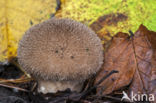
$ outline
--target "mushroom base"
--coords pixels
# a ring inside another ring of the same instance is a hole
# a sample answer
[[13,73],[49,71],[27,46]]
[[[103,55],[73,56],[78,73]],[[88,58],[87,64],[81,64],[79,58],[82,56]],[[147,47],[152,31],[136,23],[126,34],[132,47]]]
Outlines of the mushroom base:
[[44,94],[49,93],[56,93],[58,91],[63,91],[69,88],[71,91],[75,91],[80,92],[82,88],[83,84],[84,83],[81,83],[73,81],[38,81],[38,92],[40,92]]

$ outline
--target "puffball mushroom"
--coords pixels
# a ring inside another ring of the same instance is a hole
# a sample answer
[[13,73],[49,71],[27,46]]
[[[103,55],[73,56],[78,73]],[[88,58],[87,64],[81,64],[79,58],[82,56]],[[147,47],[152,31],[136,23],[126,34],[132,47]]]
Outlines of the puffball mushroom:
[[18,59],[19,63],[23,69],[29,73],[35,78],[38,80],[38,91],[43,93],[47,93],[51,92],[54,93],[58,91],[62,91],[68,88],[69,88],[73,91],[75,91],[79,92],[81,89],[84,81],[92,75],[96,73],[99,69],[103,63],[103,47],[100,40],[95,33],[95,32],[83,24],[69,19],[59,19],[53,18],[32,27],[27,31],[26,32],[21,40],[20,39],[18,50]]

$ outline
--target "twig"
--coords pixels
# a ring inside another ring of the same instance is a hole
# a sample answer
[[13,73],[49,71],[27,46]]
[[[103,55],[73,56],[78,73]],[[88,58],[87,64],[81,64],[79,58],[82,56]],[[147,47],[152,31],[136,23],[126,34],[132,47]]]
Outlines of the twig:
[[100,80],[92,87],[88,90],[83,92],[81,98],[85,97],[85,96],[91,92],[92,92],[92,90],[96,89],[102,82],[110,76],[115,73],[118,73],[118,71],[114,70],[113,69],[110,73],[105,76]]
[[[100,80],[97,82],[99,83],[97,83],[92,87],[90,89],[83,92],[74,96],[71,96],[67,99],[71,101],[78,101],[83,98],[87,96],[85,95],[87,95],[93,91],[95,89],[106,79],[110,76],[115,73],[118,73],[118,71],[114,70],[113,69],[110,73],[105,76]],[[77,100],[75,100],[75,99],[76,99]]]
[[10,64],[11,63],[17,67],[29,78],[31,78],[31,76],[27,73],[25,71],[18,63],[13,60],[10,60]]
[[31,78],[27,78],[21,79],[22,78],[16,79],[1,79],[0,77],[0,83],[22,83],[27,82],[33,80]]
[[56,5],[55,12],[50,15],[50,18],[53,18],[60,9],[61,11],[61,4],[62,4],[61,0],[56,0]]
[[15,89],[26,92],[30,92],[28,90],[21,88],[13,86],[11,86],[3,84],[0,83],[0,86],[7,87],[7,88],[11,88]]

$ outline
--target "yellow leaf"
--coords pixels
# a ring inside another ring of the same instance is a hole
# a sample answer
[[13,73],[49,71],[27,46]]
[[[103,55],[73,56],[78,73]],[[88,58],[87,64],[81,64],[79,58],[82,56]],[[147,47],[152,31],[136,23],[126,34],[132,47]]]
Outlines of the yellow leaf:
[[55,12],[56,4],[56,0],[0,0],[0,61],[3,61],[7,59],[8,58],[16,56],[16,52],[19,40],[27,29],[32,26],[32,25],[37,24],[45,20],[50,18],[53,13]]

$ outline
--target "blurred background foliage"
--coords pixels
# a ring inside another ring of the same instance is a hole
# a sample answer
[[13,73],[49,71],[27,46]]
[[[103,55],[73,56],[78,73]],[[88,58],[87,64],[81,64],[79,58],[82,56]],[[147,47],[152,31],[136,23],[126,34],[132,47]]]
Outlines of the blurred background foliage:
[[134,33],[137,30],[140,24],[144,24],[149,30],[156,31],[156,0],[0,0],[0,61],[4,61],[16,56],[17,46],[18,48],[18,43],[25,31],[30,28],[30,27],[43,21],[53,17],[55,15],[56,18],[70,18],[83,23],[87,25],[93,29],[98,35],[101,39],[103,44],[107,41],[114,35],[118,32],[127,32],[131,29]]

